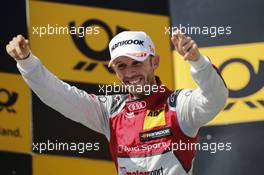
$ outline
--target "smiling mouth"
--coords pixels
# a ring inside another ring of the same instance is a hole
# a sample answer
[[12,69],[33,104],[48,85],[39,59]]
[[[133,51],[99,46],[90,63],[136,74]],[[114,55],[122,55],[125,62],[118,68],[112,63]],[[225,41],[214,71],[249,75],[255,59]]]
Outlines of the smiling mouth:
[[128,85],[137,85],[141,83],[142,81],[143,83],[143,78],[141,77],[137,77],[139,78],[135,78],[130,80],[126,80],[125,84],[126,83]]

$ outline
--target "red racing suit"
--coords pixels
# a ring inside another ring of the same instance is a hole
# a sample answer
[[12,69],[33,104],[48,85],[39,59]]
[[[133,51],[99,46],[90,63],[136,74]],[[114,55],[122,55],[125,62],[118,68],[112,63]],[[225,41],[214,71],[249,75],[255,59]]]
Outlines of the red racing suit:
[[[192,166],[195,150],[190,145],[197,142],[197,133],[200,127],[204,125],[215,117],[218,112],[223,108],[228,96],[228,91],[223,80],[207,57],[201,56],[199,60],[195,62],[190,62],[191,66],[191,73],[193,78],[199,87],[193,90],[189,89],[183,89],[171,91],[160,83],[158,90],[145,98],[133,101],[127,94],[118,95],[98,96],[87,93],[60,80],[45,68],[37,57],[31,54],[28,59],[17,61],[17,66],[26,82],[42,101],[65,116],[90,128],[105,135],[109,142],[111,153],[119,175],[188,175],[192,174]],[[184,145],[184,149],[180,146]]]

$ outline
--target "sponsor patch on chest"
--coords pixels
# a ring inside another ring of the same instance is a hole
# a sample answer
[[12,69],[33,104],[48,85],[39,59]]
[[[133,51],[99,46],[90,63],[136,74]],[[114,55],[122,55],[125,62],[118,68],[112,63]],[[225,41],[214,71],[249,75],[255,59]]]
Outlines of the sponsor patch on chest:
[[159,130],[153,130],[145,132],[139,133],[139,137],[141,142],[144,142],[152,140],[161,138],[165,137],[170,136],[172,135],[171,128],[167,127],[168,128],[157,129]]
[[143,129],[146,130],[156,127],[162,126],[166,125],[165,114],[165,113],[164,109],[160,109],[155,111],[147,110],[146,115],[144,120],[144,124]]

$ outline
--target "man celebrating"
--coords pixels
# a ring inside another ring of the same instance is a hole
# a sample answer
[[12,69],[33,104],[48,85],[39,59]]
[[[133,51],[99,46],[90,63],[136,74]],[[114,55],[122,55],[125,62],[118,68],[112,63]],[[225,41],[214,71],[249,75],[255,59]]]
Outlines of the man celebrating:
[[191,65],[191,73],[193,78],[200,88],[194,90],[183,89],[172,91],[166,88],[155,74],[155,70],[159,67],[159,56],[156,55],[154,45],[150,37],[144,32],[128,31],[117,34],[110,42],[109,47],[111,58],[109,65],[114,69],[119,80],[125,85],[129,87],[143,87],[148,86],[153,87],[151,93],[147,94],[143,91],[138,91],[133,88],[128,89],[129,93],[116,95],[100,96],[89,94],[60,80],[45,68],[39,59],[31,53],[28,45],[28,41],[23,36],[19,35],[12,40],[6,47],[7,53],[17,61],[17,66],[26,82],[42,101],[65,116],[90,128],[105,135],[110,144],[110,150],[118,172],[121,175],[145,175],[149,174],[162,175],[188,175],[192,174],[192,165],[195,150],[189,146],[184,149],[176,149],[175,145],[179,144],[194,145],[197,141],[197,135],[199,128],[214,118],[219,111],[223,108],[228,96],[228,91],[222,78],[220,77],[208,58],[200,54],[196,43],[190,38],[178,32],[174,33],[171,39],[173,44],[177,50]]

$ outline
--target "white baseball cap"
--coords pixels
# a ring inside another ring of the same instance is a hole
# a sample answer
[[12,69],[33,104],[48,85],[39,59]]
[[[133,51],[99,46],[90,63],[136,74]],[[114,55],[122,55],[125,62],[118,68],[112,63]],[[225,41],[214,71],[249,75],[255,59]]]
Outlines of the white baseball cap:
[[118,34],[111,40],[109,44],[109,48],[111,59],[108,65],[110,67],[112,63],[117,57],[122,56],[126,56],[138,61],[143,61],[150,55],[155,56],[155,47],[151,39],[145,32],[141,31],[125,31]]

